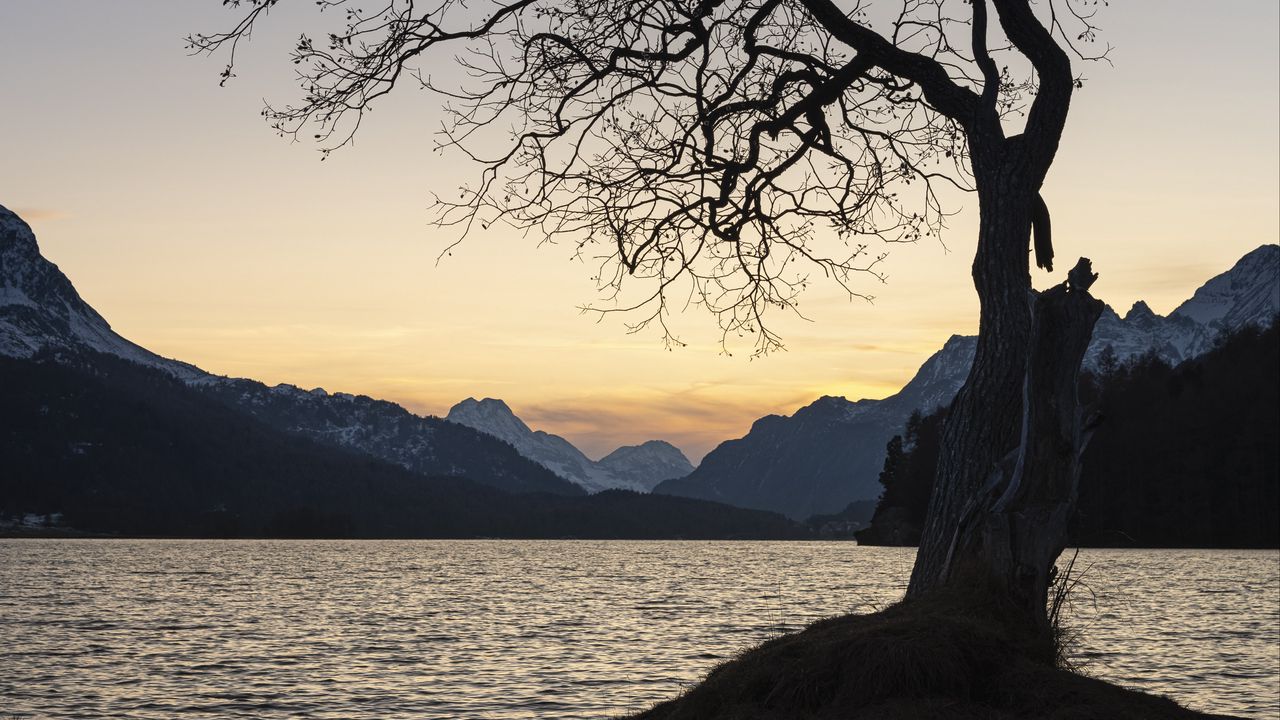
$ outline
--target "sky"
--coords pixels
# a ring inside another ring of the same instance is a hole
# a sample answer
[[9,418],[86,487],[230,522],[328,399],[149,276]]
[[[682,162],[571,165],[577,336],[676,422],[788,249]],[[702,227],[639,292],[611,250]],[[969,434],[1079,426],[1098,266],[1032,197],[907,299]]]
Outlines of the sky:
[[[562,435],[596,458],[621,445],[662,437],[697,461],[720,441],[741,436],[762,414],[791,412],[824,394],[873,399],[895,393],[950,335],[976,333],[977,305],[969,274],[976,229],[976,200],[965,199],[943,240],[888,247],[887,281],[859,285],[874,301],[851,300],[821,285],[800,301],[808,320],[777,318],[787,351],[752,359],[749,344],[722,351],[713,319],[695,310],[675,318],[686,347],[667,351],[655,333],[626,334],[625,318],[584,316],[578,308],[597,299],[590,268],[572,260],[572,249],[496,228],[469,238],[440,264],[436,256],[456,236],[428,224],[431,192],[451,192],[475,175],[464,158],[433,153],[440,100],[410,88],[377,105],[354,145],[321,161],[315,147],[278,138],[259,115],[264,101],[296,98],[287,52],[311,3],[286,3],[242,53],[235,81],[219,88],[220,60],[186,55],[185,35],[227,28],[234,15],[215,0],[5,0],[0,3],[0,201],[32,224],[42,250],[122,335],[161,354],[191,362],[211,372],[390,399],[418,413],[442,415],[464,397],[502,397],[530,426]],[[1051,206],[1060,275],[1076,256],[1089,256],[1101,277],[1092,291],[1122,313],[1138,299],[1166,314],[1205,281],[1257,246],[1280,238],[1280,5],[1272,0],[1110,2],[1098,18],[1114,64],[1085,65],[1058,157],[1042,192]],[[1037,273],[1038,287],[1063,279]]]

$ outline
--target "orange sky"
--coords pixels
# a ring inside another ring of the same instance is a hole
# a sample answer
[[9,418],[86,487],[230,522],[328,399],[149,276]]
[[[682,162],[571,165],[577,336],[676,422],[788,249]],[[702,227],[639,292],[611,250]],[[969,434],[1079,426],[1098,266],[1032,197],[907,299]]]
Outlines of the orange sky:
[[[878,398],[895,391],[950,334],[974,332],[977,306],[968,277],[975,219],[971,199],[944,241],[890,248],[887,285],[864,286],[876,303],[849,302],[827,287],[807,295],[801,306],[814,322],[777,318],[789,351],[751,361],[749,344],[721,355],[713,321],[695,312],[676,319],[688,347],[668,353],[654,334],[626,335],[620,317],[597,322],[576,309],[595,298],[588,268],[570,261],[570,251],[496,229],[472,238],[438,267],[434,259],[450,237],[426,223],[430,191],[450,191],[470,177],[465,161],[431,153],[438,102],[416,91],[380,104],[354,147],[321,162],[312,148],[279,140],[258,117],[262,98],[291,99],[288,16],[277,18],[281,32],[260,32],[230,87],[217,87],[218,62],[184,55],[182,36],[223,26],[228,16],[217,2],[8,0],[0,6],[0,139],[0,201],[32,222],[44,251],[122,334],[156,351],[221,373],[391,398],[418,412],[441,414],[464,396],[502,397],[532,426],[564,435],[596,458],[619,444],[659,437],[676,442],[695,460],[721,440],[742,435],[760,414],[792,411],[822,394]],[[1089,66],[1047,189],[1059,257],[1090,256],[1102,276],[1094,292],[1122,311],[1139,298],[1166,313],[1202,282],[1249,250],[1280,236],[1280,86],[1276,2],[1111,3],[1101,21],[1116,67]]]

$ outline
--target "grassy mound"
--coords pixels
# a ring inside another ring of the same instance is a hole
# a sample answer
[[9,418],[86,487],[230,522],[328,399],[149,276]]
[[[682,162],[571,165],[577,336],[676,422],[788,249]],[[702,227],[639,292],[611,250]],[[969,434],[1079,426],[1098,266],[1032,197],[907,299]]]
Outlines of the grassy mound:
[[998,720],[1009,718],[1084,719],[1183,719],[1213,717],[1185,709],[1167,699],[1128,690],[1060,668],[1054,641],[1043,633],[1007,622],[1008,613],[978,598],[939,596],[899,604],[875,614],[845,616],[819,621],[798,633],[770,640],[711,671],[704,681],[677,698],[634,716],[631,720],[792,720],[964,718]]

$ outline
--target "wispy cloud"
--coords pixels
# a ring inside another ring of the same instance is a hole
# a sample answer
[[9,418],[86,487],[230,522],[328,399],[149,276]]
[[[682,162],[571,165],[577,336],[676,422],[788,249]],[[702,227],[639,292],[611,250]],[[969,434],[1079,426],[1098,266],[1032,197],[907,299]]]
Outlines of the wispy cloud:
[[704,386],[669,392],[586,396],[512,407],[531,427],[564,436],[590,456],[598,458],[622,445],[636,444],[648,439],[663,439],[679,447],[696,463],[718,443],[744,435],[756,419],[766,414],[788,414],[816,398],[807,393],[787,393],[766,398],[759,395],[725,391]]

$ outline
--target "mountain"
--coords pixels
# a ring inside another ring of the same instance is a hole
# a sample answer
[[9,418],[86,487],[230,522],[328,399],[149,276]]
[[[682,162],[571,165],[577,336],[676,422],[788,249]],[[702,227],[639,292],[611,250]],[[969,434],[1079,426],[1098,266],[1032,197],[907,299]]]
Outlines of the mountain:
[[680,450],[663,441],[650,441],[638,446],[620,447],[598,462],[591,460],[573,445],[560,436],[530,429],[502,400],[487,398],[479,400],[468,398],[451,408],[446,417],[448,421],[486,433],[507,442],[522,455],[590,492],[597,492],[608,489],[624,489],[647,492],[662,481],[689,474],[694,468]]
[[119,336],[99,313],[83,301],[64,273],[42,256],[30,227],[15,214],[0,205],[0,355],[28,359],[43,351],[95,352],[128,360],[166,373],[269,426],[331,446],[366,454],[420,474],[462,476],[508,491],[581,495],[583,490],[519,454],[507,444],[487,435],[440,419],[413,415],[394,403],[316,389],[307,392],[291,385],[267,386],[256,381],[215,376],[189,364],[159,356]]
[[1094,328],[1094,334],[1083,361],[1084,367],[1092,369],[1098,366],[1106,349],[1110,347],[1119,362],[1151,352],[1168,362],[1175,364],[1196,356],[1211,348],[1215,333],[1209,328],[1185,317],[1171,315],[1167,317],[1157,315],[1142,301],[1137,301],[1122,318],[1109,306],[1105,307]]
[[[590,495],[492,435],[437,418],[416,416],[395,404],[361,396],[215,376],[187,363],[161,357],[119,336],[80,296],[61,270],[41,256],[33,232],[19,217],[0,206],[0,389],[0,532],[10,532],[29,516],[55,517],[77,531],[134,535],[265,537],[512,537],[796,539],[809,537],[809,530],[776,514],[687,499],[613,490]],[[603,466],[613,472],[660,467],[665,443],[643,445]]]
[[[853,501],[874,500],[881,491],[877,479],[883,465],[886,442],[901,431],[908,417],[917,409],[925,414],[949,404],[967,376],[977,341],[973,337],[953,336],[938,353],[929,358],[903,390],[885,399],[851,401],[838,397],[823,397],[789,417],[772,415],[758,420],[744,438],[727,441],[708,454],[696,470],[688,476],[659,484],[653,492],[715,500],[743,507],[773,510],[797,519],[840,511]],[[1141,300],[1122,317],[1108,306],[1099,320],[1083,364],[1089,369],[1097,369],[1109,353],[1119,363],[1151,353],[1172,366],[1213,349],[1221,334],[1251,324],[1268,324],[1280,309],[1280,245],[1264,245],[1242,257],[1230,270],[1210,280],[1167,317],[1157,315]]]
[[1280,245],[1263,245],[1242,257],[1231,269],[1210,279],[1167,316],[1156,315],[1143,301],[1137,301],[1122,319],[1109,306],[1098,320],[1084,363],[1086,368],[1096,369],[1106,347],[1110,346],[1118,360],[1123,362],[1152,351],[1167,364],[1174,365],[1202,355],[1215,347],[1221,334],[1250,325],[1267,326],[1280,310]]
[[581,495],[582,489],[524,457],[507,443],[469,428],[434,417],[416,416],[395,403],[344,393],[328,393],[322,389],[305,390],[286,384],[269,387],[256,381],[241,379],[223,379],[204,385],[205,392],[271,426],[325,444],[365,453],[423,475],[447,475],[468,477],[503,490],[515,492],[546,492],[564,495]]
[[[62,530],[140,536],[215,537],[429,537],[789,539],[807,538],[809,531],[777,515],[693,500],[616,491],[595,494],[509,493],[462,478],[421,475],[386,461],[286,432],[254,418],[162,370],[93,351],[40,350],[28,358],[0,357],[0,521],[0,533],[9,533],[30,515],[56,519]],[[459,427],[457,432],[498,442]]]
[[624,483],[647,492],[661,482],[689,474],[694,468],[683,452],[670,443],[660,440],[651,440],[638,445],[618,447],[595,464],[619,480],[620,485]]
[[1192,297],[1174,310],[1172,316],[1184,317],[1209,327],[1231,331],[1250,324],[1259,325],[1270,324],[1280,305],[1280,245],[1262,245],[1247,254],[1228,271],[1213,278],[1196,290]]
[[690,475],[659,484],[653,492],[725,502],[740,507],[774,510],[795,519],[838,512],[856,500],[874,500],[880,490],[877,481],[886,442],[898,431],[915,409],[930,410],[949,403],[966,378],[977,341],[974,337],[954,336],[924,363],[913,379],[899,392],[882,400],[849,401],[841,397],[825,396],[789,416],[770,415],[756,421],[746,436],[720,444]]
[[[189,364],[159,356],[117,335],[103,317],[82,300],[66,276],[41,256],[31,229],[13,213],[0,206],[0,356],[28,360],[44,353],[102,353],[157,370],[270,428],[323,445],[365,455],[423,476],[463,476],[504,490],[574,495],[611,488],[628,488],[730,503],[744,507],[779,511],[795,518],[839,512],[852,501],[874,499],[886,444],[915,410],[928,411],[948,404],[966,377],[975,345],[972,337],[953,336],[899,393],[879,401],[824,397],[788,416],[768,416],[757,421],[746,436],[719,445],[694,472],[678,449],[657,441],[620,449],[595,463],[561,437],[531,430],[499,400],[467,400],[451,409],[448,420],[413,415],[398,405],[366,397],[214,376]],[[1222,333],[1252,323],[1267,323],[1280,308],[1280,246],[1266,245],[1246,255],[1232,269],[1210,280],[1166,318],[1139,302],[1122,317],[1108,308],[1098,323],[1086,359],[1087,368],[1151,353],[1171,364],[1199,356],[1215,345]]]
[[[1111,547],[1274,548],[1280,545],[1280,412],[1280,325],[1261,329],[1253,321],[1243,321],[1240,327],[1224,333],[1210,351],[1175,366],[1150,353],[1101,373],[1087,375],[1081,382],[1081,398],[1098,412],[1101,422],[1082,455],[1078,499],[1069,529],[1069,542],[1076,547]],[[859,543],[882,545],[918,544],[935,478],[945,411],[910,420],[903,437],[892,439],[881,478],[884,488],[870,528],[855,533]]]
[[41,255],[34,235],[29,226],[7,208],[0,206],[0,356],[30,358],[46,347],[83,348],[127,359],[140,364],[163,369],[185,380],[197,380],[207,375],[194,366],[161,357],[123,338],[114,332],[105,319],[84,301],[63,273]]

